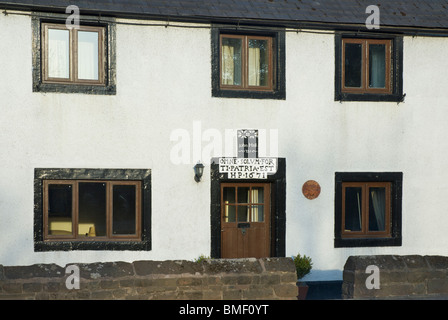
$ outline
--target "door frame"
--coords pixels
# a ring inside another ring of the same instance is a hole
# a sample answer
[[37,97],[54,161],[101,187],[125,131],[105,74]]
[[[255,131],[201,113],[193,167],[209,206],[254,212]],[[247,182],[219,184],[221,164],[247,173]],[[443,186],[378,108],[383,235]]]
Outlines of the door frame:
[[228,179],[226,174],[219,173],[218,160],[213,158],[210,166],[211,188],[211,207],[210,211],[211,225],[211,258],[221,258],[221,183],[225,182],[246,183],[271,183],[271,232],[270,249],[271,257],[285,257],[286,231],[286,162],[285,158],[277,158],[277,172],[272,175],[268,175],[267,179],[260,180],[256,179]]

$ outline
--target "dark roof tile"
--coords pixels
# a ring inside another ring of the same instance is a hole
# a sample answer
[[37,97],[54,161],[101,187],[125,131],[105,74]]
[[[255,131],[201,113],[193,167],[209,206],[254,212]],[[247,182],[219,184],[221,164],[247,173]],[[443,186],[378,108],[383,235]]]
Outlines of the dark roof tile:
[[205,0],[102,0],[98,1],[78,0],[0,0],[0,8],[22,8],[29,9],[56,8],[62,11],[69,5],[77,5],[81,11],[108,13],[118,15],[160,17],[174,16],[195,18],[202,17],[210,20],[226,18],[232,18],[237,20],[264,19],[281,23],[288,22],[292,24],[299,22],[341,23],[364,24],[367,17],[366,8],[372,4],[378,5],[380,9],[380,24],[390,26],[448,28],[448,0],[343,0]]

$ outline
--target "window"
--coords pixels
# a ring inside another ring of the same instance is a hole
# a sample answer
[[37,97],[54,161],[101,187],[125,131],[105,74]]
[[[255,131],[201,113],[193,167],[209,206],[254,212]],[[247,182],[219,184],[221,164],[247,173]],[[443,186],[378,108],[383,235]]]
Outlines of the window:
[[222,197],[223,201],[222,205],[224,209],[222,217],[222,223],[243,222],[265,222],[265,212],[269,211],[268,203],[269,199],[268,192],[267,192],[269,184],[246,184],[242,183],[238,184],[232,183],[222,183]]
[[44,240],[71,239],[94,239],[99,241],[121,239],[140,240],[141,218],[141,181],[112,181],[60,180],[44,180],[43,184]]
[[354,246],[368,246],[401,245],[401,197],[402,173],[336,173],[335,221],[335,247]]
[[347,182],[342,184],[342,238],[365,237],[390,237],[390,211],[391,203],[390,182],[370,182],[366,183],[356,182]]
[[335,36],[336,46],[335,100],[372,101],[394,101],[398,102],[404,99],[402,92],[402,50],[403,46],[401,37],[389,38],[366,38],[339,34]]
[[227,35],[221,35],[220,43],[221,69],[221,88],[255,90],[272,90],[273,86],[272,71],[273,64],[272,57],[272,38],[268,37],[235,35]]
[[368,92],[377,93],[391,93],[391,40],[355,39],[342,39],[342,92],[364,93]]
[[249,33],[244,33],[244,28],[240,28],[241,32],[235,32],[235,29],[230,30],[224,27],[215,26],[212,30],[212,95],[216,97],[257,98],[285,99],[285,71],[284,66],[285,58],[284,31],[274,31],[270,30],[265,32],[261,30],[254,32],[253,28]]
[[67,29],[65,25],[43,23],[42,27],[43,77],[43,82],[87,84],[92,84],[99,85],[104,84],[104,27],[80,26],[79,30],[75,28]]
[[93,24],[81,21],[79,28],[67,28],[65,22],[66,16],[55,14],[43,14],[38,16],[33,16],[32,22],[33,34],[33,92],[42,92],[80,93],[93,94],[115,94],[115,25],[113,22]]
[[150,193],[150,170],[130,169],[35,169],[35,251],[64,250],[150,250],[150,241],[151,200]]

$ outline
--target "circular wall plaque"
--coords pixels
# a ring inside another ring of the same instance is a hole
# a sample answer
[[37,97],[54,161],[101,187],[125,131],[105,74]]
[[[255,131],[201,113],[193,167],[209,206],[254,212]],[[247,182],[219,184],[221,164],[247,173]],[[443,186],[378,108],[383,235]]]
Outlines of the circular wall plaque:
[[308,199],[312,200],[313,199],[317,198],[319,195],[321,190],[320,185],[315,181],[313,180],[309,180],[305,182],[302,188],[303,195]]

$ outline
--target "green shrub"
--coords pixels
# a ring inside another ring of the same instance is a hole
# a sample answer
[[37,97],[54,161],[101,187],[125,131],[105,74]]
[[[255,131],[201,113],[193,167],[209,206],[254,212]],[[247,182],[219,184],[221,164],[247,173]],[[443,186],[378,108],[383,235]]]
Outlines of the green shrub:
[[304,255],[302,256],[299,254],[293,258],[297,273],[297,278],[300,279],[302,278],[310,272],[312,268],[312,260],[311,258]]
[[199,257],[200,258],[195,259],[194,262],[198,263],[202,263],[204,261],[208,259],[210,259],[210,257],[206,256],[201,254]]

